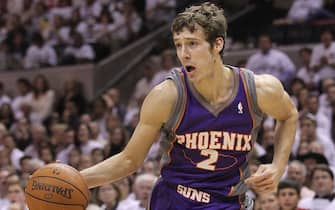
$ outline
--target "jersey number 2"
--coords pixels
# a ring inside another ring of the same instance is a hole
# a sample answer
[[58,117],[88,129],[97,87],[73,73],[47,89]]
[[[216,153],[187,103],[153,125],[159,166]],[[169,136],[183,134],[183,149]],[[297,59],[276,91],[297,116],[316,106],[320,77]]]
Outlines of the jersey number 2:
[[218,160],[219,152],[215,150],[209,149],[201,150],[201,151],[200,155],[208,157],[208,159],[206,159],[198,163],[197,163],[196,167],[207,170],[214,171],[216,166],[215,165]]

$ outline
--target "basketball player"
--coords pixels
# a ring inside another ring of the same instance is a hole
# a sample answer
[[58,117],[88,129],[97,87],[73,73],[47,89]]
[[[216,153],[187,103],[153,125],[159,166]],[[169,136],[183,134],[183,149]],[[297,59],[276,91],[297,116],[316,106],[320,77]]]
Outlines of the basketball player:
[[[297,111],[278,79],[268,75],[254,75],[251,71],[224,65],[221,55],[223,51],[225,43],[227,24],[222,10],[209,3],[205,3],[199,6],[193,6],[178,15],[172,24],[173,38],[182,67],[174,70],[169,78],[155,87],[148,95],[142,105],[139,122],[129,143],[122,152],[92,167],[81,171],[90,188],[115,181],[134,172],[140,167],[157,135],[162,130],[166,138],[161,144],[162,148],[165,152],[162,161],[161,176],[153,190],[149,210],[174,210],[197,209],[225,210],[252,209],[252,205],[244,195],[249,185],[258,193],[276,192],[276,187],[284,171],[295,135],[297,120]],[[255,174],[248,176],[248,158],[263,117],[266,113],[277,120],[275,147],[275,152],[272,164],[261,165]]]

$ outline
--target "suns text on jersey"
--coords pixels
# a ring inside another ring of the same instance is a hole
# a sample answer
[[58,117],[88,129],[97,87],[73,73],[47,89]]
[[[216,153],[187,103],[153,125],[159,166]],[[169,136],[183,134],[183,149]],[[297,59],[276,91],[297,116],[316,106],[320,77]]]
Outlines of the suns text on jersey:
[[208,149],[218,150],[241,151],[251,151],[252,148],[251,135],[241,134],[232,132],[218,131],[204,131],[202,132],[197,132],[189,133],[181,135],[176,135],[177,143],[184,145],[186,148],[191,149],[203,150]]

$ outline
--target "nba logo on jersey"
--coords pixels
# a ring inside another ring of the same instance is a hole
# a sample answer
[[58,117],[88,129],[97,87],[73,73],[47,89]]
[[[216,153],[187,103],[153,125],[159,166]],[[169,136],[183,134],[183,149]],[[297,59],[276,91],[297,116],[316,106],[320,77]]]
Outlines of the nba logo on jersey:
[[237,107],[238,109],[238,114],[243,114],[243,106],[241,102],[239,102]]

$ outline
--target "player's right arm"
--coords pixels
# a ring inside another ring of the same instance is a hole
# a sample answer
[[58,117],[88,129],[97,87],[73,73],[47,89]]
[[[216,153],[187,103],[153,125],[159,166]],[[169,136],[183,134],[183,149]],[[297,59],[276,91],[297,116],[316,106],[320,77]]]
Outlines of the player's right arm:
[[137,170],[143,162],[151,146],[157,137],[163,124],[168,120],[177,100],[177,89],[172,80],[167,80],[154,88],[148,95],[144,101],[141,109],[139,122],[128,144],[122,152],[107,159],[102,162],[81,171],[81,172],[89,187],[91,188],[115,181],[129,175]]

